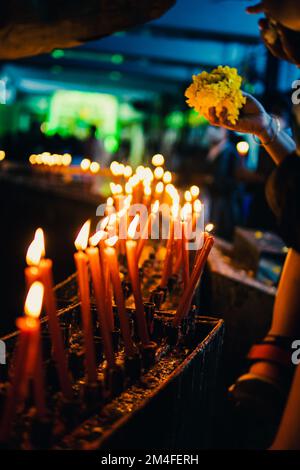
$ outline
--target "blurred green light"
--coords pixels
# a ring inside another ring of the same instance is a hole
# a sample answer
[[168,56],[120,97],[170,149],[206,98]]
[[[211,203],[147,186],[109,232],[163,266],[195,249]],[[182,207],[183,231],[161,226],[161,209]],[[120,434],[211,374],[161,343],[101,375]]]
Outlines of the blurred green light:
[[104,142],[104,146],[106,151],[110,153],[114,153],[118,150],[119,146],[119,143],[117,138],[113,135],[108,135],[110,136],[105,137]]
[[112,63],[117,64],[122,64],[124,61],[124,56],[120,54],[115,54],[113,55],[112,55],[111,59]]
[[53,51],[51,55],[52,55],[52,57],[56,59],[60,59],[60,58],[64,57],[65,53],[64,51],[60,49],[57,49]]
[[171,128],[175,129],[179,129],[183,127],[185,123],[185,118],[184,114],[180,111],[172,111],[166,118],[166,125]]

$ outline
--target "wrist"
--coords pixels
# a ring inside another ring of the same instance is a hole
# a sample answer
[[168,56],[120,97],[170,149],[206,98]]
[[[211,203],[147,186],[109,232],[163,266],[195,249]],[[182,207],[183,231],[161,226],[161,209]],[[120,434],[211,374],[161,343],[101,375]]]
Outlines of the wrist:
[[263,119],[263,123],[256,135],[263,145],[264,143],[265,142],[269,142],[274,134],[274,127],[272,115],[266,114]]

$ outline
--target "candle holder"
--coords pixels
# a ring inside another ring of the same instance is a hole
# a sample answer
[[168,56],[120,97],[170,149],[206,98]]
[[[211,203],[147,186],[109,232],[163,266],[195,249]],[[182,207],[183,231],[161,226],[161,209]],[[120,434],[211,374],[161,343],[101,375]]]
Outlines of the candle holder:
[[156,342],[151,341],[146,345],[141,347],[142,364],[144,369],[146,370],[150,368],[151,366],[155,364],[156,356],[156,354],[158,346]]
[[102,361],[103,361],[103,340],[101,336],[94,336],[94,342],[95,350],[96,360],[98,364]]
[[104,395],[102,382],[98,380],[97,382],[86,382],[82,384],[82,397],[84,402],[85,402],[87,409],[93,409],[103,402]]
[[69,367],[72,374],[75,380],[78,380],[83,377],[84,373],[84,354],[82,350],[75,350],[71,352],[69,356]]
[[124,298],[127,299],[131,296],[132,292],[132,286],[130,282],[126,280],[123,280],[122,283],[122,287]]
[[71,332],[70,329],[70,325],[67,324],[69,323],[64,322],[60,322],[60,328],[63,339],[64,347],[67,348],[68,348],[70,339]]
[[121,394],[124,389],[124,371],[121,365],[119,364],[114,364],[116,365],[112,368],[107,368],[105,371],[105,380],[106,384],[109,394],[110,397],[115,397]]
[[156,289],[152,291],[150,295],[150,301],[154,303],[157,309],[159,310],[161,306],[164,301],[164,292],[160,289]]
[[132,383],[140,379],[142,368],[141,358],[140,354],[136,354],[133,356],[126,356],[124,362],[125,374],[128,379],[129,383]]
[[167,288],[170,294],[171,293],[172,293],[177,285],[178,283],[178,276],[179,275],[175,274],[168,279]]
[[158,341],[159,341],[163,338],[164,332],[164,323],[162,317],[156,313],[153,320],[153,332],[152,334],[153,340]]
[[50,416],[42,418],[35,416],[32,420],[31,425],[30,440],[33,447],[37,449],[47,449],[51,448],[52,444],[53,432],[53,421]]
[[153,333],[153,323],[155,311],[155,303],[151,302],[145,302],[144,305],[144,309],[146,317],[147,327],[148,325],[148,330],[151,336]]
[[179,341],[180,333],[180,328],[176,326],[173,325],[172,320],[171,321],[167,321],[165,324],[165,330],[166,340],[169,345],[173,347],[177,345]]
[[58,402],[58,409],[64,423],[67,429],[72,429],[80,421],[80,417],[82,413],[82,403],[78,396],[76,396],[72,399],[67,399],[61,396]]
[[118,353],[120,345],[120,329],[114,329],[111,334],[112,336],[112,341],[114,352]]

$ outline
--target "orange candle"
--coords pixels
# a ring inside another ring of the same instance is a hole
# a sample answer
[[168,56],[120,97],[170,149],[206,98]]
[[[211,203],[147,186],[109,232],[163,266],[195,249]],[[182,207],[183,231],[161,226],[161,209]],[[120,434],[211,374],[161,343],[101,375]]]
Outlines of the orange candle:
[[169,279],[172,273],[173,259],[173,253],[174,231],[174,220],[172,216],[170,218],[169,235],[167,243],[166,251],[166,255],[163,268],[161,281],[160,286],[162,287],[166,287]]
[[73,397],[73,392],[65,354],[63,341],[57,316],[57,308],[53,290],[52,261],[49,259],[41,259],[45,254],[44,234],[42,229],[38,229],[36,232],[35,237],[28,250],[26,258],[27,263],[30,265],[25,271],[26,280],[28,288],[36,280],[40,280],[44,287],[44,302],[49,324],[49,329],[52,341],[53,349],[53,355],[57,369],[62,392],[65,398],[69,399]]
[[[24,308],[25,316],[17,319],[17,324],[19,331],[19,336],[16,351],[14,357],[14,364],[12,380],[8,392],[3,414],[0,425],[0,441],[6,441],[9,436],[15,415],[18,410],[23,404],[27,394],[28,388],[28,383],[30,379],[36,371],[37,359],[40,354],[40,323],[39,318],[42,308],[44,288],[40,282],[34,282],[28,292]],[[37,403],[40,417],[45,411],[45,401],[42,374],[35,377],[36,390],[35,397]]]
[[196,286],[199,281],[209,254],[214,243],[214,238],[211,236],[206,236],[204,244],[202,249],[197,254],[195,263],[188,285],[184,291],[177,309],[174,320],[174,325],[177,326],[186,315],[190,308]]
[[129,321],[126,311],[125,305],[125,301],[120,278],[120,271],[116,251],[113,245],[117,242],[117,237],[106,241],[107,246],[104,251],[105,256],[107,264],[109,268],[111,279],[113,286],[115,300],[117,307],[120,320],[120,325],[125,348],[126,355],[131,356],[135,354],[135,348],[132,340]]
[[144,247],[148,238],[151,227],[154,223],[156,219],[159,208],[159,202],[158,200],[153,204],[152,208],[151,213],[147,219],[147,221],[143,228],[140,239],[137,246],[137,260],[139,261],[141,255]]
[[181,221],[182,235],[182,251],[181,249],[182,257],[181,255],[182,263],[182,276],[183,280],[184,288],[186,288],[188,284],[190,272],[189,274],[189,256],[188,243],[186,235],[187,229],[187,223],[188,222],[184,221],[182,223]]
[[129,227],[128,231],[128,235],[130,239],[126,241],[126,251],[128,268],[129,274],[131,281],[134,299],[135,303],[135,307],[138,330],[141,341],[144,346],[149,344],[149,336],[145,316],[142,294],[141,289],[138,268],[137,253],[137,244],[136,240],[133,240],[139,220],[139,216],[137,214],[134,218]]
[[42,259],[39,266],[40,274],[40,279],[44,286],[45,291],[44,302],[49,325],[49,329],[52,341],[54,362],[57,368],[61,389],[63,394],[66,399],[71,399],[73,395],[73,391],[68,369],[67,362],[62,335],[57,315],[57,307],[53,289],[52,261],[49,259]]
[[83,330],[85,353],[85,365],[88,383],[93,383],[97,381],[97,370],[95,356],[95,351],[93,341],[93,336],[91,316],[89,283],[88,262],[88,257],[83,251],[87,246],[90,228],[90,221],[88,220],[83,226],[78,235],[75,241],[75,246],[78,251],[74,255],[75,262],[77,269],[77,277],[79,290],[79,294],[81,302],[81,309]]
[[99,250],[97,246],[106,236],[106,232],[99,231],[94,236],[90,238],[90,244],[92,245],[86,251],[89,260],[89,264],[91,273],[99,321],[103,341],[105,356],[109,367],[113,367],[115,365],[115,361],[111,335],[107,317],[106,316],[106,308],[104,292],[105,285]]

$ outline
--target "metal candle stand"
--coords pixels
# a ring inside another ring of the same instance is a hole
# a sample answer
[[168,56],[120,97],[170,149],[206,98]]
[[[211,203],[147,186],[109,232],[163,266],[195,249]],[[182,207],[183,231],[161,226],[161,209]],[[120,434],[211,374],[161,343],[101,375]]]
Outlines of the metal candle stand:
[[[110,445],[130,448],[130,438],[137,447],[158,445],[159,449],[167,445],[171,449],[182,446],[190,432],[182,434],[180,429],[190,423],[199,407],[198,400],[202,400],[204,406],[199,417],[207,429],[211,427],[208,402],[214,399],[214,393],[206,394],[207,386],[211,391],[217,388],[216,380],[223,335],[223,320],[199,317],[194,308],[178,328],[173,325],[174,309],[163,309],[177,289],[178,277],[174,276],[169,280],[167,288],[158,287],[150,278],[149,301],[144,303],[145,316],[151,340],[146,346],[139,344],[135,313],[132,307],[126,309],[132,328],[132,336],[138,347],[135,356],[125,356],[117,309],[114,305],[115,329],[112,333],[112,342],[116,357],[116,365],[109,369],[103,359],[103,347],[95,307],[92,307],[95,351],[99,367],[99,380],[92,384],[84,379],[84,352],[82,346],[81,319],[78,300],[75,295],[70,296],[70,292],[74,293],[74,276],[59,286],[56,292],[60,309],[58,314],[68,355],[68,365],[74,381],[74,399],[66,400],[59,392],[59,384],[55,365],[51,355],[51,342],[46,319],[42,320],[42,342],[49,407],[54,413],[40,420],[32,414],[33,408],[25,408],[17,417],[13,438],[5,445],[10,448],[86,448],[96,429],[102,429],[97,447],[102,448]],[[169,402],[175,416],[185,405],[186,399],[194,403],[194,410],[190,409],[188,415],[180,412],[182,422],[174,422],[174,416],[168,416],[169,426],[161,426],[161,421]],[[10,360],[17,336],[16,332],[5,339]],[[132,292],[130,283],[123,282],[124,295],[129,300]],[[5,385],[0,383],[0,411],[5,401]],[[78,429],[91,430],[79,442],[76,435]],[[203,435],[203,441],[197,444],[199,448],[208,440]],[[138,428],[141,424],[146,433],[139,433]],[[157,435],[161,436],[160,444],[156,442]],[[201,387],[194,390],[194,386],[201,383]],[[190,396],[192,379],[192,387],[194,395]],[[99,422],[97,426],[92,425],[94,421]],[[202,389],[203,381],[208,381]],[[193,443],[191,436],[189,442]]]

